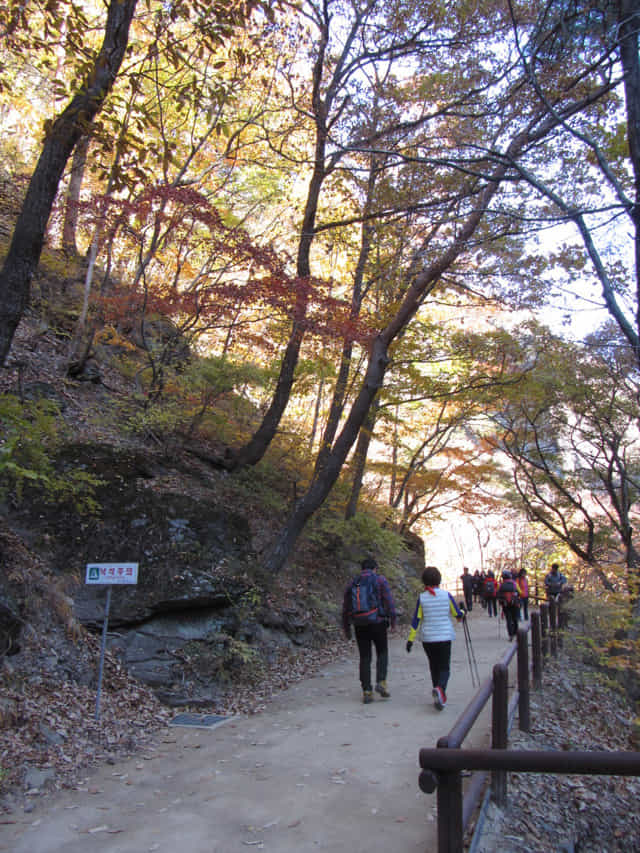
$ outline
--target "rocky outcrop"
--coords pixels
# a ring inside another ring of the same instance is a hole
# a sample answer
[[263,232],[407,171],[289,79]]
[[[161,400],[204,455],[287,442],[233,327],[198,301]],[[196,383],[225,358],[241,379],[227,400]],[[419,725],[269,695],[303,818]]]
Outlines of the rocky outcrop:
[[268,661],[282,650],[313,641],[314,631],[301,613],[276,613],[261,607],[261,596],[250,570],[254,559],[249,521],[217,501],[214,481],[205,484],[178,461],[100,445],[75,445],[67,447],[56,462],[59,470],[82,470],[101,481],[94,494],[101,508],[97,515],[80,514],[69,505],[44,503],[34,494],[12,513],[12,520],[32,548],[57,572],[80,578],[73,592],[73,614],[80,623],[96,633],[103,628],[107,587],[83,584],[86,563],[138,562],[138,585],[113,585],[108,625],[108,646],[136,678],[151,686],[164,701],[172,705],[208,704],[215,700],[221,685],[226,687],[233,670],[261,659]]

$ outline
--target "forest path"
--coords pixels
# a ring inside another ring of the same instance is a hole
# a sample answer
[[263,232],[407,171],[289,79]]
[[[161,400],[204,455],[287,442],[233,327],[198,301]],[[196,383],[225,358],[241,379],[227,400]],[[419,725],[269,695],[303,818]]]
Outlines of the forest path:
[[[56,793],[42,801],[32,813],[14,817],[17,822],[0,826],[0,850],[18,853],[244,853],[252,848],[281,853],[308,851],[348,851],[352,853],[422,853],[437,846],[436,796],[422,794],[418,787],[418,751],[448,732],[476,691],[471,682],[463,629],[459,626],[454,644],[447,706],[440,713],[433,707],[426,658],[419,644],[407,655],[403,631],[390,638],[389,699],[363,706],[357,675],[357,650],[353,642],[344,657],[278,695],[263,712],[249,717],[236,717],[213,729],[170,727],[145,753],[114,765],[103,765],[91,773],[86,789]],[[507,647],[505,626],[478,608],[469,617],[470,634],[481,680],[486,678]],[[464,745],[487,746],[490,727],[487,707],[484,722],[477,725]]]

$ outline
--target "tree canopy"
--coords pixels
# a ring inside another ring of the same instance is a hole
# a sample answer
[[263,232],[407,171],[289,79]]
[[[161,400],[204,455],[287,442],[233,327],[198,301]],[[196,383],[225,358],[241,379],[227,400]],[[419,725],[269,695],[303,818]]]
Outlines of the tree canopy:
[[[294,5],[125,2],[70,4],[62,1],[29,8],[10,3],[2,13],[0,115],[5,149],[26,185],[0,270],[0,361],[10,363],[11,341],[29,303],[31,282],[46,247],[82,257],[84,287],[76,307],[69,354],[70,375],[79,375],[99,341],[130,338],[146,352],[134,369],[144,423],[172,423],[185,441],[212,439],[209,460],[237,475],[284,445],[296,445],[296,492],[279,534],[259,558],[274,573],[286,562],[307,523],[338,485],[347,518],[357,514],[362,496],[376,495],[390,524],[400,531],[421,530],[451,506],[473,516],[511,498],[581,559],[599,568],[608,550],[621,548],[631,576],[639,568],[633,533],[637,475],[638,272],[640,257],[638,12],[630,1],[443,3],[408,0],[304,0]],[[544,314],[563,290],[596,297],[613,322],[580,344],[548,332]],[[207,416],[223,406],[233,428]]]

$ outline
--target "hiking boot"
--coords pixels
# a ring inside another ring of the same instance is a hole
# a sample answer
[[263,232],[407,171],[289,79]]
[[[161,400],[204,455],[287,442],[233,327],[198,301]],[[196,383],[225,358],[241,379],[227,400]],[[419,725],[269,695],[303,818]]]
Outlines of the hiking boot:
[[363,692],[363,696],[362,700],[364,704],[369,704],[373,702],[374,700],[373,691],[371,690],[364,690]]
[[375,691],[380,694],[381,698],[390,698],[390,694],[387,689],[386,681],[382,681],[375,685]]

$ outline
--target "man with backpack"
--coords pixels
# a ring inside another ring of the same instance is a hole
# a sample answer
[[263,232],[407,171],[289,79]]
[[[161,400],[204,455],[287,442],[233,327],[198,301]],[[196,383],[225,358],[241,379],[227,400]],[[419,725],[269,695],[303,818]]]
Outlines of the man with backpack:
[[567,579],[560,571],[559,563],[554,562],[551,567],[551,570],[545,578],[544,583],[547,599],[551,607],[556,609],[556,623],[558,627],[567,627],[568,621],[568,610],[563,606],[570,597],[570,589],[567,585]]
[[389,585],[385,577],[377,573],[377,562],[372,558],[366,558],[361,562],[361,573],[348,584],[344,594],[342,613],[343,629],[347,639],[351,639],[351,626],[353,625],[359,652],[359,676],[363,693],[363,702],[367,704],[373,702],[374,695],[371,681],[372,645],[376,651],[376,679],[375,690],[383,698],[389,698],[390,694],[387,688],[388,652],[388,628],[395,629],[396,621],[396,609]]
[[503,613],[505,617],[509,641],[513,640],[517,633],[519,618],[519,609],[520,611],[517,585],[509,570],[502,571],[502,580],[497,595],[502,607]]
[[567,583],[567,579],[559,570],[559,563],[553,563],[550,571],[545,578],[544,582],[545,590],[549,599],[560,594],[563,590]]
[[483,596],[486,603],[487,612],[490,617],[497,616],[497,604],[496,600],[497,590],[497,583],[492,570],[488,570],[483,586]]

